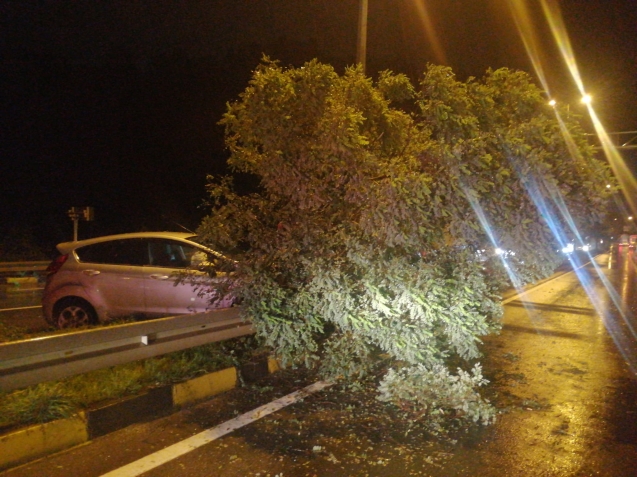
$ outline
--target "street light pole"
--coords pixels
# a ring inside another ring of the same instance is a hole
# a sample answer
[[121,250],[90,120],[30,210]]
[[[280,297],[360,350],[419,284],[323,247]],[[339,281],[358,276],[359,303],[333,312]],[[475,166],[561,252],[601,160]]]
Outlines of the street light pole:
[[360,0],[359,11],[358,37],[357,50],[357,63],[361,65],[363,73],[365,73],[366,67],[367,32],[368,3],[368,0]]

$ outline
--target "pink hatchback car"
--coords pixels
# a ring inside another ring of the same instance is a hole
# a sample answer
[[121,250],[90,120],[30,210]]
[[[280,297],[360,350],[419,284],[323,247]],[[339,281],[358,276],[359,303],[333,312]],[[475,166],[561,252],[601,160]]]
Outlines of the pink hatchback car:
[[[61,243],[56,247],[61,254],[50,264],[42,301],[44,316],[47,322],[59,328],[64,328],[105,322],[118,317],[133,315],[158,316],[167,316],[199,312],[232,306],[234,299],[231,295],[220,298],[215,294],[215,283],[229,278],[221,269],[227,270],[231,261],[220,254],[196,242],[196,236],[190,233],[170,232],[144,232],[109,236],[74,242]],[[203,267],[217,269],[214,279],[199,269]],[[189,277],[182,283],[175,282],[180,275]]]

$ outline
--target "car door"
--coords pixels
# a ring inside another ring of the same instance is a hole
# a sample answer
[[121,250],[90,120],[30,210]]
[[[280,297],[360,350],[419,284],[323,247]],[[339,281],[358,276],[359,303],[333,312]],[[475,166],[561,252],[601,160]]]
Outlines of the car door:
[[79,248],[75,252],[78,258],[78,269],[81,282],[92,304],[108,317],[114,317],[145,312],[144,289],[145,281],[144,264],[148,263],[148,256],[143,242],[138,239],[123,239],[97,243]]
[[[205,252],[187,243],[168,239],[149,239],[147,242],[150,260],[150,264],[146,266],[145,299],[146,313],[158,315],[174,315],[205,311],[218,306],[210,304],[210,295],[207,291],[209,287],[202,282],[207,280],[207,275],[195,269],[190,268],[193,258]],[[178,276],[187,277],[182,284],[177,282]]]

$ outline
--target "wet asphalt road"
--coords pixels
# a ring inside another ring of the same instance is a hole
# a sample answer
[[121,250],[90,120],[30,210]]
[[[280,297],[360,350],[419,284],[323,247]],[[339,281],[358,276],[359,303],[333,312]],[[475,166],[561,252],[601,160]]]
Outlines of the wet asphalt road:
[[[274,476],[481,476],[540,476],[551,477],[586,476],[637,477],[637,400],[635,320],[637,309],[637,274],[633,252],[624,250],[597,257],[596,262],[505,299],[504,331],[485,342],[484,374],[492,381],[491,398],[500,411],[496,424],[460,438],[456,444],[408,441],[399,445],[388,436],[347,435],[345,423],[325,425],[326,414],[315,413],[309,403],[328,399],[323,392],[250,425],[143,474],[147,477]],[[69,451],[0,474],[4,476],[93,477],[109,472],[222,422],[232,407],[242,404],[232,392],[157,421],[134,425]],[[298,440],[292,448],[275,446],[276,435],[290,433],[291,428]]]

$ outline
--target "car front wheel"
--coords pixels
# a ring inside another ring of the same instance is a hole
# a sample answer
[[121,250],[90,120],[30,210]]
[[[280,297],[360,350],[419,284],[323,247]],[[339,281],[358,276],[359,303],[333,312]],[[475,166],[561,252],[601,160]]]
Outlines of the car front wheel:
[[77,298],[65,298],[56,304],[54,312],[54,323],[57,328],[72,328],[84,326],[97,323],[97,317],[95,311],[91,305],[84,300]]

